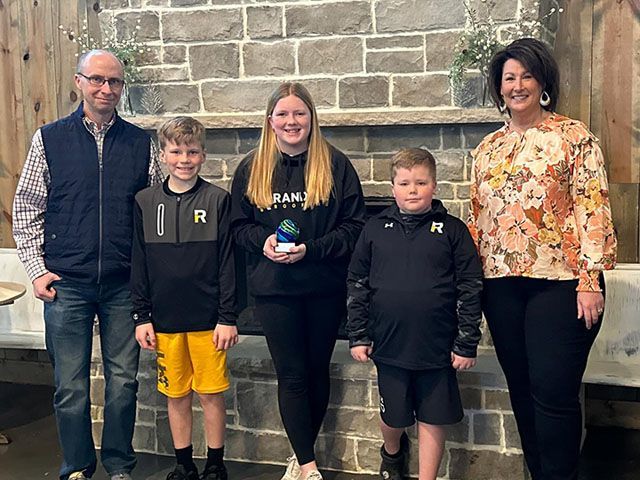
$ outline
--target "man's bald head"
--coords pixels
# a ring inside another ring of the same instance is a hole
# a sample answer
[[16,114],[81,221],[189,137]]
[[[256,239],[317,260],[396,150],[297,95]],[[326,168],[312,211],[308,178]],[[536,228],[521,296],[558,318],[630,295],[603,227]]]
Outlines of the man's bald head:
[[81,55],[78,60],[77,64],[76,73],[84,73],[85,70],[91,59],[97,56],[106,56],[110,57],[119,64],[122,73],[121,77],[125,76],[124,75],[124,64],[111,52],[106,50],[100,49],[93,49]]

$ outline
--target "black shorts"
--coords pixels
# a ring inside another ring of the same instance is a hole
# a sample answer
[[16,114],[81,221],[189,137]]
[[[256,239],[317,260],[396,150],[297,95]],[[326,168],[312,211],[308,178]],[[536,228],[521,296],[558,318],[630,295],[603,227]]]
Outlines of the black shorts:
[[391,427],[402,428],[414,425],[416,418],[419,422],[435,425],[444,425],[457,423],[464,417],[455,370],[451,367],[426,370],[411,370],[385,364],[376,363],[380,401],[380,412],[383,422]]

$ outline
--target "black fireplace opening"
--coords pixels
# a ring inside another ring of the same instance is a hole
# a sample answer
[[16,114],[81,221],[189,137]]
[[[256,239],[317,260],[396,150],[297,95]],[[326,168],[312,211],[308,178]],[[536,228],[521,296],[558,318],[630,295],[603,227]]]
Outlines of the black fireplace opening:
[[[247,284],[247,257],[249,254],[236,245],[235,250],[236,284],[236,293],[239,313],[238,318],[238,330],[240,334],[249,335],[263,335],[262,327],[258,321],[254,317],[254,298],[249,294]],[[365,197],[365,202],[367,218],[375,215],[381,212],[395,201],[392,197]],[[339,338],[346,339],[344,328],[346,318],[342,318],[339,330]]]

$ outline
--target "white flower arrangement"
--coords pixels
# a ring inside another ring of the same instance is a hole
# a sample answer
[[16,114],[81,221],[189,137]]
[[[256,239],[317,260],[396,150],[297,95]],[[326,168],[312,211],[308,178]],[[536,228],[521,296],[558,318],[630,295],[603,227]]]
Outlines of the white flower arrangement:
[[139,79],[139,69],[137,64],[140,55],[151,50],[145,43],[138,40],[137,35],[140,28],[140,21],[139,18],[131,35],[120,38],[117,34],[113,18],[111,23],[106,25],[102,34],[102,40],[100,41],[90,35],[86,19],[84,22],[81,31],[77,33],[72,29],[59,24],[58,28],[69,40],[79,45],[79,51],[75,56],[79,56],[93,49],[103,49],[111,52],[124,64],[124,70],[125,82],[130,85]]
[[471,7],[471,0],[461,0],[464,6],[467,19],[464,29],[456,45],[452,62],[450,66],[449,76],[453,90],[461,88],[465,80],[465,73],[470,69],[478,69],[484,80],[484,84],[482,104],[485,104],[487,92],[486,88],[489,72],[490,61],[496,52],[516,39],[526,37],[540,38],[542,33],[544,20],[555,14],[563,13],[563,9],[552,8],[543,16],[539,16],[539,2],[535,1],[532,7],[528,8],[520,7],[515,24],[498,25],[495,21],[492,13],[497,0],[480,0],[486,7],[487,15],[481,19],[477,11]]

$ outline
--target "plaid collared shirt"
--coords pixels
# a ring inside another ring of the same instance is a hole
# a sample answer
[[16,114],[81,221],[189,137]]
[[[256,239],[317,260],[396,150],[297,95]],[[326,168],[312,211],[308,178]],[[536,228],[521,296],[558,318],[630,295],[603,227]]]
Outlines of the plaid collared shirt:
[[[47,273],[44,261],[44,220],[50,183],[50,176],[41,132],[39,128],[33,137],[31,146],[26,159],[16,191],[13,207],[13,234],[17,247],[19,257],[24,266],[31,281]],[[85,116],[83,122],[88,131],[92,134],[96,142],[99,161],[102,161],[104,139],[108,130],[115,122],[115,114],[110,121],[106,123],[100,128]],[[162,182],[163,176],[159,162],[157,148],[152,140],[150,144],[149,186]]]

